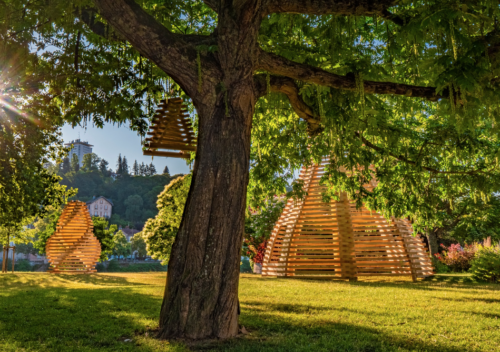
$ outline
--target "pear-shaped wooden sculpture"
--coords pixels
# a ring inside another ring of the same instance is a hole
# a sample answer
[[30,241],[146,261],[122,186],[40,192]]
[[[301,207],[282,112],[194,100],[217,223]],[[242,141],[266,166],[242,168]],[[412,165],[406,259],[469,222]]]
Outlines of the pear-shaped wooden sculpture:
[[318,165],[302,169],[300,174],[307,195],[301,202],[290,199],[274,228],[267,246],[261,275],[306,278],[344,279],[355,280],[361,276],[400,275],[411,276],[414,281],[418,278],[433,275],[432,263],[421,238],[412,234],[412,227],[409,221],[398,219],[387,220],[381,214],[364,208],[356,209],[355,203],[349,200],[345,194],[340,193],[340,201],[332,200],[327,203],[323,202],[322,195],[324,188],[319,182],[326,165],[326,161]]
[[93,233],[93,224],[86,203],[78,201],[70,201],[64,209],[58,221],[55,233],[47,240],[46,251],[50,265],[49,272],[56,273],[91,273],[96,272],[95,266],[99,259],[101,252],[100,242],[96,238]]

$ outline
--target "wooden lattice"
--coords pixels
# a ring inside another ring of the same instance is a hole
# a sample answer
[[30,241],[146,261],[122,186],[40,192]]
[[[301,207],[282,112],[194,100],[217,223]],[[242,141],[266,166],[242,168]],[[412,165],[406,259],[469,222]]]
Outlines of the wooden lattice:
[[[196,151],[196,144],[197,140],[194,134],[190,121],[188,120],[189,114],[186,106],[181,98],[172,98],[161,102],[152,122],[148,135],[152,137],[146,138],[145,150],[143,152],[144,155],[184,158],[190,159],[190,151]],[[171,150],[177,150],[180,152],[175,152]]]
[[47,240],[46,251],[50,265],[49,272],[56,273],[91,273],[96,272],[95,266],[100,257],[101,251],[100,243],[93,233],[93,224],[86,203],[78,201],[72,201],[66,205],[57,223],[56,232]]
[[332,200],[326,204],[322,199],[323,186],[318,183],[324,172],[326,161],[317,166],[302,169],[300,174],[307,196],[302,200],[296,201],[289,199],[283,212],[274,228],[267,246],[262,270],[263,276],[278,276],[307,278],[344,279],[356,280],[359,276],[404,275],[410,276],[414,279],[433,275],[432,263],[421,238],[412,236],[412,227],[409,221],[398,219],[387,220],[380,214],[364,208],[356,209],[355,203],[349,200],[345,194],[340,193],[340,201]]

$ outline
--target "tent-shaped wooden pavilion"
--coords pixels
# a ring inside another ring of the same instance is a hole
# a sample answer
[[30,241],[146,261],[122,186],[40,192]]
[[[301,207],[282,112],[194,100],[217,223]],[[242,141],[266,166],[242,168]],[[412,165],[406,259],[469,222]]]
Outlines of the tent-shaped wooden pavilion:
[[[426,248],[419,235],[413,236],[411,222],[401,219],[388,220],[378,213],[365,208],[357,209],[355,203],[349,200],[344,192],[340,194],[340,201],[335,200],[325,203],[322,199],[322,193],[325,188],[318,183],[324,173],[327,160],[309,168],[303,168],[300,174],[307,196],[302,200],[289,199],[283,212],[275,226],[267,245],[262,272],[262,276],[271,276],[324,279],[347,279],[355,281],[359,276],[411,276],[414,281],[433,274],[432,263]],[[371,183],[368,188],[375,186]]]

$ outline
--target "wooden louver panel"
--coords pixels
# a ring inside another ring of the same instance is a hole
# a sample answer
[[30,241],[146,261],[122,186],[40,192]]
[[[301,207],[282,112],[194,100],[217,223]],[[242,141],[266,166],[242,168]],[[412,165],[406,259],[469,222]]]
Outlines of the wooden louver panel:
[[145,145],[146,149],[142,152],[145,155],[171,157],[183,158],[190,159],[190,151],[196,151],[196,145],[197,139],[193,131],[191,123],[188,119],[189,116],[187,107],[181,98],[172,98],[161,102],[152,122]]
[[55,233],[48,239],[46,247],[46,252],[50,265],[49,272],[56,273],[91,273],[96,272],[95,266],[99,259],[101,252],[101,248],[100,243],[93,233],[93,224],[86,203],[78,201],[70,201],[64,209],[58,221]]
[[297,201],[290,199],[272,232],[265,254],[262,272],[264,276],[279,276],[290,277],[338,279],[356,279],[361,276],[392,275],[407,275],[415,279],[433,275],[432,263],[421,238],[413,236],[410,221],[396,219],[387,220],[380,214],[364,208],[356,209],[355,203],[349,200],[345,194],[341,192],[339,201],[332,200],[326,204],[321,198],[325,187],[318,184],[324,172],[326,161],[309,169],[303,168],[300,174],[307,195],[303,200]]

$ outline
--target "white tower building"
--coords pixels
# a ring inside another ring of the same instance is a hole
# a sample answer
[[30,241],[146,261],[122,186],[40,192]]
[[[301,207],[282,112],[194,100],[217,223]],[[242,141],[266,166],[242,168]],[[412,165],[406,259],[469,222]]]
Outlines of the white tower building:
[[76,154],[78,158],[80,167],[84,166],[83,165],[83,155],[92,153],[92,149],[93,145],[91,145],[87,142],[79,140],[81,139],[77,139],[71,142],[64,145],[69,146],[73,145],[73,147],[69,153],[68,157],[69,157],[70,161],[75,153]]

